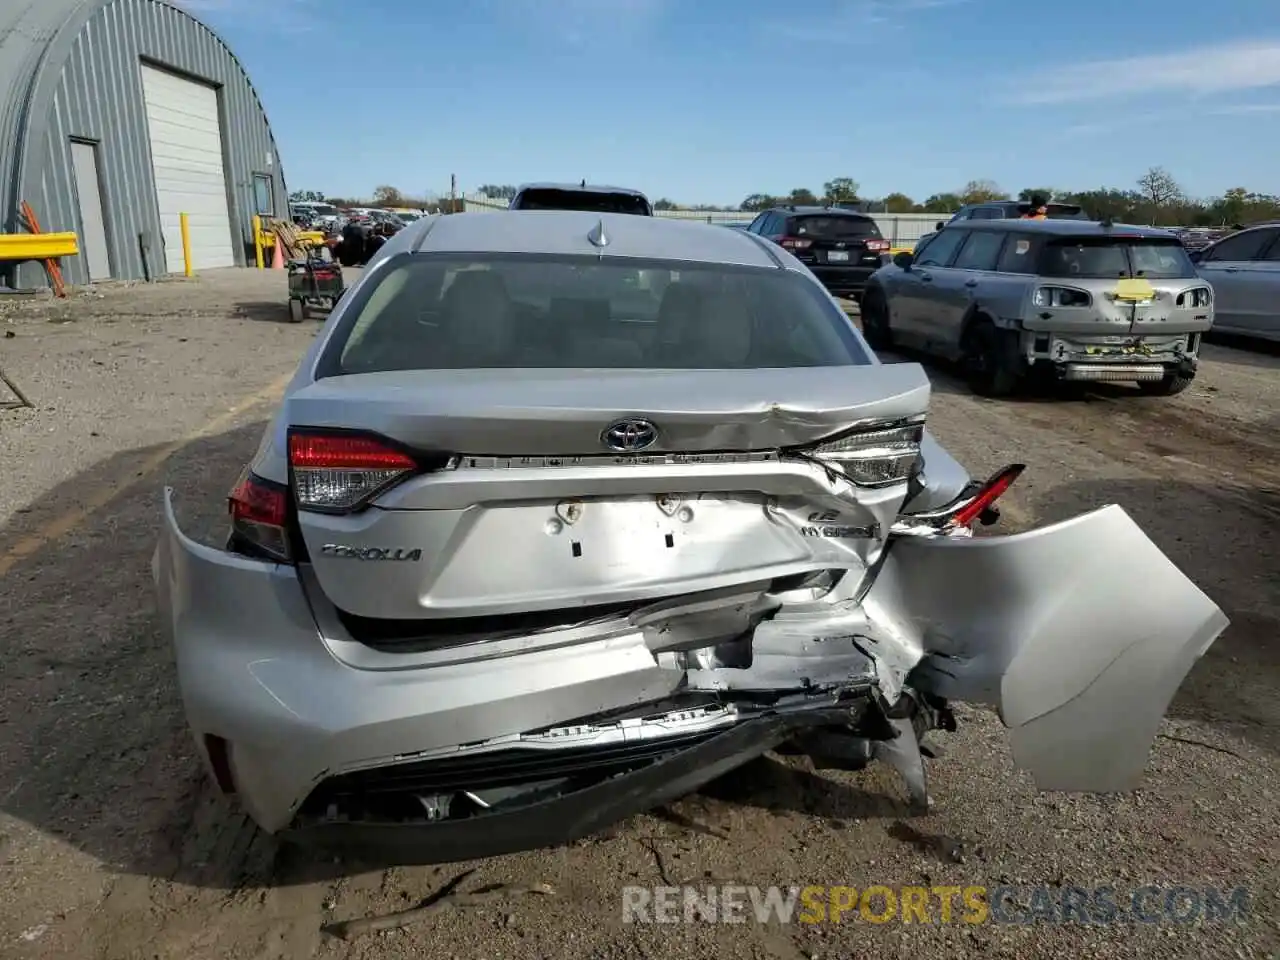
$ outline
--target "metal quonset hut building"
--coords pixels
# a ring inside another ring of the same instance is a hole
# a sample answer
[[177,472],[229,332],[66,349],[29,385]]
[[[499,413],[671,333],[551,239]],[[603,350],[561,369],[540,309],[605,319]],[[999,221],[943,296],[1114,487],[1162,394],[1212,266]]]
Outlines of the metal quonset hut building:
[[[22,232],[21,203],[30,202],[44,231],[73,231],[79,236],[81,255],[63,260],[63,275],[70,284],[110,279],[145,279],[184,269],[179,213],[187,213],[194,268],[245,265],[252,258],[252,218],[255,213],[287,215],[287,192],[275,142],[260,101],[239,61],[214,32],[183,10],[162,0],[0,0],[0,231]],[[43,264],[0,262],[0,280],[16,288],[47,285]]]

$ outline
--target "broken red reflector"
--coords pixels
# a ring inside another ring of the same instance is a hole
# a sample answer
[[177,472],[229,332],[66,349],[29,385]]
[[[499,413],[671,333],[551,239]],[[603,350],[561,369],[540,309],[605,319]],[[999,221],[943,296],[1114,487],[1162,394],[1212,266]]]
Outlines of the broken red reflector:
[[1012,464],[1001,469],[985,482],[974,497],[951,517],[948,525],[952,527],[972,527],[982,516],[1012,485],[1025,469],[1025,464]]

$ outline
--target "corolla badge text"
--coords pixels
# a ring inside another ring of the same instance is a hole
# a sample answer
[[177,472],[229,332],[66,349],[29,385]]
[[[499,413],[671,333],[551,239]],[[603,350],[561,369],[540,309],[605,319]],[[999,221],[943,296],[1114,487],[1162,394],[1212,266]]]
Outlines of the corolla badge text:
[[422,549],[416,549],[368,546],[370,547],[329,543],[321,547],[321,555],[329,557],[373,561],[404,561],[415,562],[421,560]]

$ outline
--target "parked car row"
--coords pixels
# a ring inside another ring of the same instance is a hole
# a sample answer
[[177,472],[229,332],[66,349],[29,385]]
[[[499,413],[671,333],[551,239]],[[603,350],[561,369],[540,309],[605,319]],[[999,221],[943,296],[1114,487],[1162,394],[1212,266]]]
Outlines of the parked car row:
[[297,201],[290,204],[291,219],[300,226],[311,229],[322,230],[333,236],[340,235],[345,227],[352,222],[360,223],[365,222],[395,231],[427,215],[424,211],[398,209],[394,210],[366,207],[339,208],[331,204],[317,202]]

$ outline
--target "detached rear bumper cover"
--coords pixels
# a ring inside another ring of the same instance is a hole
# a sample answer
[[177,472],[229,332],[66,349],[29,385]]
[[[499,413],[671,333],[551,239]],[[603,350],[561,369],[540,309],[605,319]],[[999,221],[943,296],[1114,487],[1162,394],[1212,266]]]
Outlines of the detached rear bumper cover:
[[323,826],[318,833],[402,847],[411,831],[439,858],[465,857],[569,839],[684,793],[806,728],[831,724],[849,695],[877,696],[891,705],[906,688],[949,698],[995,704],[1010,731],[1015,759],[1046,789],[1109,791],[1138,784],[1158,723],[1191,664],[1228,624],[1223,613],[1173,566],[1119,507],[1107,507],[1064,523],[1017,536],[966,540],[908,538],[894,543],[865,597],[786,605],[743,640],[755,655],[749,667],[727,665],[706,647],[679,655],[654,651],[644,629],[617,625],[557,646],[532,637],[524,651],[483,659],[475,650],[411,669],[354,666],[322,637],[297,571],[196,544],[180,533],[166,492],[165,525],[154,562],[162,620],[174,639],[182,696],[198,744],[209,734],[225,739],[240,800],[266,831],[286,831],[316,784],[339,775],[457,753],[612,711],[658,703],[684,690],[733,692],[809,688],[799,709],[727,711],[722,731],[657,763],[546,803],[410,828],[392,825]]

